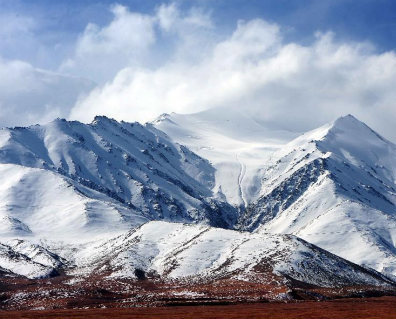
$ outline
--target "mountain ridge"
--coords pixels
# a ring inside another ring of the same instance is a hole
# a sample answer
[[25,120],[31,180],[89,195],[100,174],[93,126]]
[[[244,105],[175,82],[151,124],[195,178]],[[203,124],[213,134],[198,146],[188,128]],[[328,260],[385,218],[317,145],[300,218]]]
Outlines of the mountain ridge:
[[[277,139],[278,130],[249,122],[240,124],[240,132],[233,132],[232,127],[240,118],[238,114],[229,114],[213,119],[214,111],[197,115],[164,115],[156,121],[146,124],[120,122],[100,115],[89,124],[58,119],[48,124],[0,130],[0,230],[0,269],[11,282],[29,278],[33,280],[49,280],[74,295],[84,281],[103,280],[114,283],[124,279],[138,286],[146,283],[166,285],[173,281],[194,285],[200,280],[217,283],[222,282],[246,286],[257,280],[269,290],[268,298],[279,298],[294,287],[334,288],[347,286],[351,289],[392,289],[396,273],[396,164],[396,146],[350,115],[341,118],[289,141],[284,137],[296,135],[285,132]],[[177,138],[189,130],[192,135],[184,140],[193,145],[194,151]],[[236,145],[220,156],[214,146],[222,144],[223,137],[225,141],[220,150]],[[265,132],[273,136],[259,140]]]
[[[199,157],[183,146],[174,143],[164,138],[162,133],[151,127],[149,128],[137,123],[118,122],[104,117],[97,117],[90,125],[58,119],[44,126],[33,126],[26,128],[3,129],[1,133],[0,162],[9,165],[18,165],[35,170],[35,174],[51,176],[56,176],[60,184],[66,183],[64,187],[72,186],[76,196],[113,203],[119,211],[124,211],[121,215],[128,219],[128,211],[134,212],[131,216],[141,215],[145,220],[168,218],[188,222],[205,221],[213,224],[226,222],[226,215],[231,213],[234,208],[221,201],[212,193],[210,186],[213,181],[213,169],[207,161]],[[4,216],[12,216],[13,211],[3,208]],[[40,193],[46,193],[48,189],[42,189]],[[211,211],[217,211],[211,215]]]
[[[396,215],[395,168],[396,146],[380,136],[364,124],[352,116],[347,116],[306,134],[286,144],[283,149],[275,154],[263,177],[264,182],[260,197],[247,208],[248,212],[241,228],[253,230],[260,228],[266,231],[277,233],[293,233],[336,254],[360,264],[364,264],[389,274],[395,275]],[[360,254],[351,253],[354,247],[359,247]],[[335,237],[339,243],[335,244],[329,238]],[[250,222],[245,220],[250,215]],[[371,259],[366,256],[374,254]]]

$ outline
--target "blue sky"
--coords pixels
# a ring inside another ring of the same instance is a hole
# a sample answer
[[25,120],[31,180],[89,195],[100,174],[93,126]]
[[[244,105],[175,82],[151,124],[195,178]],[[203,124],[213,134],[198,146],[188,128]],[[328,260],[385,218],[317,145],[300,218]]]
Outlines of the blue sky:
[[[308,43],[313,40],[314,32],[319,31],[333,31],[339,40],[352,41],[369,41],[375,44],[378,51],[394,50],[396,45],[396,2],[391,0],[243,0],[200,0],[196,1],[176,1],[184,11],[193,6],[198,6],[210,12],[219,33],[231,32],[239,19],[247,20],[259,18],[280,24],[286,31],[285,38],[302,43]],[[116,2],[122,4],[134,11],[150,14],[162,3],[170,3],[170,1],[136,0],[121,1],[61,0],[57,1],[47,0],[24,1],[18,0],[1,0],[0,5],[2,15],[6,14],[12,17],[30,17],[37,23],[29,36],[40,43],[44,48],[52,53],[52,57],[40,55],[32,49],[33,53],[28,50],[19,50],[18,43],[11,43],[1,46],[2,56],[6,58],[19,58],[34,62],[44,67],[54,67],[69,51],[72,44],[88,23],[93,22],[99,25],[106,25],[113,17],[107,8]]]
[[[88,121],[96,114],[103,114],[120,119],[146,121],[160,113],[173,111],[187,113],[225,105],[240,109],[262,121],[300,131],[312,128],[346,113],[352,113],[363,120],[389,138],[396,140],[393,126],[396,119],[395,95],[392,85],[396,80],[396,2],[389,0],[196,0],[154,1],[150,0],[104,1],[0,0],[0,100],[0,125],[22,125],[47,121],[56,116]],[[313,120],[300,115],[307,112],[315,115]]]

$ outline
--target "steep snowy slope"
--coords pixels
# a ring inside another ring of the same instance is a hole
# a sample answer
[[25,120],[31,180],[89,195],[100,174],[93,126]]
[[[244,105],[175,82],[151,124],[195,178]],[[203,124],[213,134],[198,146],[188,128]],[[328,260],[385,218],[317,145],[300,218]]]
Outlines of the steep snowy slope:
[[154,121],[153,125],[164,132],[177,142],[185,145],[193,151],[211,162],[216,169],[214,190],[224,194],[228,202],[234,205],[246,205],[256,198],[261,186],[258,178],[270,155],[287,142],[298,136],[297,133],[281,130],[259,123],[245,113],[225,108],[217,108],[194,114],[164,114]]
[[[23,276],[30,279],[37,278],[44,278],[56,275],[58,274],[56,268],[60,268],[61,263],[56,256],[41,247],[28,243],[25,248],[28,252],[27,254],[19,252],[20,246],[13,241],[10,245],[4,244],[0,244],[0,272],[8,276]],[[36,250],[37,251],[32,254],[32,250]]]
[[347,259],[359,264],[368,266],[384,273],[396,275],[396,146],[383,138],[355,118],[349,115],[304,135],[289,143],[272,156],[271,164],[263,174],[260,198],[249,206],[245,214],[240,217],[240,229],[267,231],[274,233],[291,233]]
[[112,198],[83,186],[68,178],[56,173],[44,169],[32,168],[11,164],[0,164],[0,225],[0,237],[34,237],[58,239],[75,242],[81,240],[92,240],[92,235],[101,237],[107,233],[111,236],[118,232],[137,226],[149,220],[138,212],[132,210]]
[[136,123],[122,123],[103,117],[97,117],[93,123],[88,125],[58,119],[46,125],[39,125],[23,128],[4,129],[0,131],[0,167],[1,193],[0,212],[2,236],[32,235],[79,238],[76,234],[86,234],[120,231],[133,227],[151,219],[161,219],[185,222],[202,222],[224,227],[228,227],[235,223],[236,215],[232,206],[213,197],[211,189],[214,183],[214,169],[209,163],[187,149],[166,139],[164,134],[151,126],[146,127]]

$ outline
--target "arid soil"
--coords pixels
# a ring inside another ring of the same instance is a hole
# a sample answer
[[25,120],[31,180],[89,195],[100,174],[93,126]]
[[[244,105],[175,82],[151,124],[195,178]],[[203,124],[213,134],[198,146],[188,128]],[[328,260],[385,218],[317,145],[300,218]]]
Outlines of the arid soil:
[[337,319],[344,319],[348,318],[357,319],[361,318],[380,319],[390,319],[396,318],[396,297],[382,297],[378,298],[344,299],[329,301],[306,301],[283,303],[256,303],[246,304],[199,306],[183,306],[132,308],[121,309],[117,308],[107,309],[94,309],[31,311],[0,311],[0,318],[45,318],[71,318],[75,319],[90,318],[94,318],[98,319],[105,318],[160,318],[173,319],[180,318],[187,319],[200,318],[204,319],[215,318],[251,318],[292,319],[296,318],[313,319],[322,319],[326,318]]
[[118,279],[109,279],[102,276],[78,279],[60,275],[54,278],[35,280],[16,278],[4,277],[0,283],[0,310],[10,311],[71,309],[98,308],[125,308],[140,307],[147,308],[158,307],[197,306],[246,304],[253,303],[286,302],[307,300],[321,301],[350,298],[360,298],[390,296],[396,296],[396,290],[394,286],[381,287],[359,286],[336,288],[324,288],[293,281],[283,282],[274,276],[266,276],[264,280],[241,281],[232,279],[204,280],[197,281],[187,280],[165,281],[158,279],[150,279],[144,278],[140,280]]

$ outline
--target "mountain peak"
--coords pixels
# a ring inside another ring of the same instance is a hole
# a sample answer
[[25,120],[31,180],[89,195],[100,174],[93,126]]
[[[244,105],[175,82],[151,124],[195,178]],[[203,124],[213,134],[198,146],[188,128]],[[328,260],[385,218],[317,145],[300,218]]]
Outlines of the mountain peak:
[[341,116],[338,118],[333,122],[334,124],[347,123],[352,123],[357,122],[362,123],[358,119],[351,114],[346,114],[348,115]]
[[349,114],[340,117],[331,123],[331,128],[348,129],[357,129],[362,128],[371,130],[366,124],[359,120],[351,114]]
[[[62,118],[58,117],[53,120],[45,124],[44,126],[57,126],[61,125],[61,126],[68,122],[65,118]],[[30,127],[37,126],[41,126],[37,124],[36,125],[28,126]]]
[[104,115],[99,115],[95,116],[93,121],[91,123],[92,125],[96,125],[100,123],[118,123],[118,121],[112,118],[110,118]]
[[[290,142],[277,152],[275,158],[280,158],[294,154],[293,156],[303,157],[307,154],[318,150],[320,154],[332,154],[337,157],[358,166],[364,163],[373,167],[381,166],[386,167],[393,167],[393,159],[396,153],[396,146],[381,136],[364,123],[359,120],[352,115],[348,114],[339,118],[332,122],[304,134]],[[392,171],[391,178],[396,180],[396,174]],[[389,174],[384,172],[382,177],[389,178]],[[302,151],[296,155],[296,150]]]
[[383,143],[392,144],[392,143],[373,130],[369,126],[352,115],[348,113],[348,115],[340,117],[330,124],[328,131],[324,137],[326,140],[330,135],[333,136],[335,135],[339,137],[342,136],[356,142],[364,140],[367,143],[372,144],[379,140]]
[[342,139],[343,140],[348,140],[353,143],[364,140],[368,142],[372,143],[379,139],[383,142],[391,143],[374,131],[366,124],[350,114],[338,118],[335,120],[318,128],[308,132],[302,135],[288,144],[295,146],[295,145],[304,144],[311,141],[325,141]]
[[173,112],[171,114],[169,113],[163,113],[152,121],[148,123],[155,125],[161,123],[165,121],[167,121],[174,122],[171,119],[172,115],[173,115],[177,114]]

